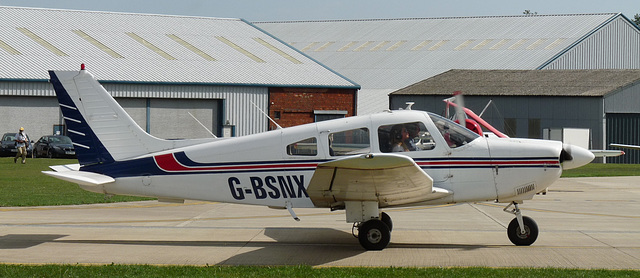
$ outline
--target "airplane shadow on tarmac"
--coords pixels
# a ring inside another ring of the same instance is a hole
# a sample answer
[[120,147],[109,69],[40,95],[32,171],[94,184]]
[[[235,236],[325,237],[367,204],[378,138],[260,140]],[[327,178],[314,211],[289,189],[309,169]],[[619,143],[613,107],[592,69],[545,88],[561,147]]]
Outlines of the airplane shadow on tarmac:
[[48,242],[52,242],[57,239],[68,236],[67,235],[47,234],[7,234],[9,235],[0,236],[0,250],[5,249],[23,249],[39,245]]
[[[255,239],[250,241],[219,241],[213,240],[199,241],[177,240],[102,240],[98,239],[86,240],[65,240],[66,235],[52,234],[11,234],[0,236],[0,249],[13,249],[28,248],[50,242],[61,244],[129,245],[150,246],[201,247],[241,247],[246,250],[252,250],[247,252],[239,253],[219,263],[221,265],[320,265],[359,255],[365,252],[383,252],[385,251],[366,251],[359,244],[357,239],[347,232],[328,228],[277,228],[271,227],[265,229],[264,235],[276,241]],[[470,250],[495,247],[497,246],[450,244],[397,243],[391,242],[387,249],[407,248],[428,249],[443,249]]]

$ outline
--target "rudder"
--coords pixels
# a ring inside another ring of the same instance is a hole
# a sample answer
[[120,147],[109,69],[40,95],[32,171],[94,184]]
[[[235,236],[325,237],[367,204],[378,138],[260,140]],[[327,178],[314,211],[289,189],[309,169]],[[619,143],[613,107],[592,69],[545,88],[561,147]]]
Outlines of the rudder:
[[130,159],[154,152],[173,148],[174,144],[167,140],[159,139],[150,135],[140,128],[135,122],[91,74],[84,70],[79,71],[49,71],[51,79],[68,131],[68,135],[74,143],[78,160],[81,165],[97,164]]

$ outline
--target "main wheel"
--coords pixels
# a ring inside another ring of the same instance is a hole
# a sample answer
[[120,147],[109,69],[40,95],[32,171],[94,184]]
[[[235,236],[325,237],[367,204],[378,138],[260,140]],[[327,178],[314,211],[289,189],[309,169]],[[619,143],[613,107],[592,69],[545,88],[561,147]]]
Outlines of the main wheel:
[[390,233],[389,228],[382,220],[373,219],[363,223],[358,230],[358,238],[361,246],[368,250],[382,250],[387,246],[390,241]]
[[388,227],[389,228],[389,232],[392,232],[393,225],[392,221],[390,217],[387,213],[383,212],[381,214],[380,220],[385,223]]
[[522,233],[520,227],[518,223],[517,218],[514,218],[509,224],[507,229],[507,233],[509,238],[512,243],[518,246],[528,246],[532,244],[536,241],[539,232],[538,227],[536,223],[531,217],[523,216],[524,227],[525,229],[525,233]]

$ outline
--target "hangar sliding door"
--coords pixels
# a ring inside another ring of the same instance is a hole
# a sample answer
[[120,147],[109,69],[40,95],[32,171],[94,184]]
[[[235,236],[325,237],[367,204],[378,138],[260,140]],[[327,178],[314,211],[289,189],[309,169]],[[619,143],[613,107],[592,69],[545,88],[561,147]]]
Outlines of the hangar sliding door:
[[221,125],[221,119],[220,115],[221,105],[221,101],[214,99],[149,99],[149,111],[148,115],[149,119],[149,133],[157,137],[165,139],[183,139],[206,138],[212,138],[211,134],[208,133],[207,129],[219,136],[218,131]]
[[[607,113],[606,121],[607,146],[612,143],[631,145],[640,145],[640,114],[634,113]],[[607,162],[611,163],[640,164],[640,150],[624,149],[625,155],[607,158]]]

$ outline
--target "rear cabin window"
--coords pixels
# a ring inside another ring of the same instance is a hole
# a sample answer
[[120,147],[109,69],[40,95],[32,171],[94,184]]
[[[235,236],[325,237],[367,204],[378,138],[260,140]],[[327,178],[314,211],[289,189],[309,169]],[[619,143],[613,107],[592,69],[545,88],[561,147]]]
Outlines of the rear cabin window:
[[370,147],[369,130],[366,128],[359,128],[361,129],[356,129],[333,133],[329,134],[329,151],[331,156],[343,156],[361,154],[365,154],[370,152]]
[[423,123],[419,122],[411,122],[409,123],[404,123],[381,126],[378,129],[379,146],[381,151],[386,153],[391,152],[399,152],[418,151],[431,150],[435,148],[435,143],[432,136],[428,131]]
[[314,137],[296,142],[287,146],[287,154],[294,156],[316,156],[318,152],[317,143],[317,139]]

